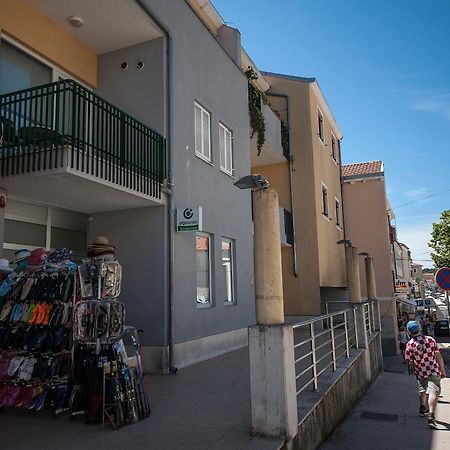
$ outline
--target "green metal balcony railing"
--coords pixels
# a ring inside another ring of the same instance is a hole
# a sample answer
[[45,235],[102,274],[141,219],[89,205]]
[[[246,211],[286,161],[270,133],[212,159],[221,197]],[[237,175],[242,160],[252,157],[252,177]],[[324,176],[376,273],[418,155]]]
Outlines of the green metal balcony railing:
[[161,198],[161,185],[165,177],[165,139],[160,135],[129,115],[73,80],[64,80],[7,94],[0,95],[0,173],[2,177],[62,168],[66,168],[86,174],[156,198]]

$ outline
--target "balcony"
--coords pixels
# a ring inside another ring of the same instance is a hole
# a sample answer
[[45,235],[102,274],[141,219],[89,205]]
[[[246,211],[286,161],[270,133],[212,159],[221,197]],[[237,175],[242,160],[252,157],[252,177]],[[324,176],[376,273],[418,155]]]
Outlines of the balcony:
[[89,213],[162,204],[161,187],[165,177],[165,139],[145,125],[73,80],[63,80],[57,82],[10,93],[0,96],[0,174],[2,178],[2,185],[11,195]]
[[260,93],[249,83],[249,103],[254,98],[256,99],[255,103],[261,112],[264,118],[265,128],[265,141],[258,156],[257,133],[254,134],[251,140],[251,166],[261,166],[273,164],[285,163],[289,157],[289,132],[287,128],[270,106],[262,101]]

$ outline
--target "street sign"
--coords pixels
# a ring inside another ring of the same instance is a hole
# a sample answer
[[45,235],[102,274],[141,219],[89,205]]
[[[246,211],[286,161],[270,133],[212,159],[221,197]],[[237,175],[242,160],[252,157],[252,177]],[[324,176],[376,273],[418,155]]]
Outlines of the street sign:
[[431,305],[431,300],[429,299],[425,299],[425,305],[427,306]]
[[423,307],[424,305],[423,300],[416,300],[416,306],[419,307]]
[[435,277],[436,283],[440,288],[447,291],[450,290],[450,268],[446,267],[444,267],[439,269],[436,273]]

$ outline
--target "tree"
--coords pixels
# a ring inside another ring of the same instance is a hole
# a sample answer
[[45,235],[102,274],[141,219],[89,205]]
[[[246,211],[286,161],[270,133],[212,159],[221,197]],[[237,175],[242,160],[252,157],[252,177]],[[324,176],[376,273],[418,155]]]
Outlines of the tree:
[[437,268],[444,267],[450,267],[450,209],[442,212],[439,223],[433,223],[431,236],[432,238],[428,245],[435,251],[431,255],[432,260]]

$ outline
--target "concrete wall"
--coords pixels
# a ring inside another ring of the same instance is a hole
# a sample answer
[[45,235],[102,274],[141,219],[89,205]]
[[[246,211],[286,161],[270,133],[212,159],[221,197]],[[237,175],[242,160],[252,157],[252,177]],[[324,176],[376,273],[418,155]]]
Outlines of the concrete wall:
[[[164,125],[166,108],[165,83],[166,76],[165,69],[165,43],[163,37],[151,41],[100,55],[98,59],[98,72],[97,93],[162,135],[166,134]],[[144,65],[143,69],[139,70],[135,67],[137,61],[142,61]],[[124,61],[129,64],[127,70],[122,70],[121,65]]]
[[97,61],[95,53],[59,28],[49,19],[33,8],[23,0],[0,0],[0,32],[6,34],[53,63],[76,78],[92,86],[96,86],[97,70]]
[[[382,362],[380,356],[380,340],[377,332],[366,350],[359,350],[358,354],[332,385],[328,387],[317,403],[311,409],[308,414],[301,419],[298,430],[298,434],[292,443],[285,446],[286,449],[315,450],[345,417],[355,403],[367,389],[371,382],[375,380],[382,368]],[[366,362],[364,352],[369,352],[369,368]],[[298,401],[302,401],[301,395]]]
[[89,223],[88,242],[92,242],[96,235],[107,236],[111,244],[116,245],[116,256],[123,268],[122,294],[120,299],[126,306],[126,323],[144,330],[142,341],[143,345],[160,346],[167,345],[168,330],[166,330],[165,312],[167,261],[166,215],[165,208],[161,206],[135,209],[93,215]]
[[[247,97],[247,80],[238,67],[184,0],[143,0],[145,4],[163,27],[169,30],[172,72],[171,79],[173,106],[171,112],[173,132],[171,146],[174,157],[174,198],[176,207],[201,205],[203,209],[203,231],[213,234],[214,242],[212,266],[213,270],[212,307],[199,309],[196,302],[196,263],[195,232],[175,233],[175,268],[174,272],[175,342],[180,342],[241,328],[254,323],[253,257],[251,219],[250,192],[237,189],[233,184],[235,180],[250,173],[249,123]],[[223,290],[221,274],[221,236],[234,239],[236,244],[235,271],[236,305],[226,307],[220,295]],[[207,163],[196,156],[194,148],[194,101],[199,101],[211,114],[212,164]],[[233,130],[235,178],[231,177],[220,171],[219,147],[219,120]],[[176,7],[177,14],[172,13]]]

